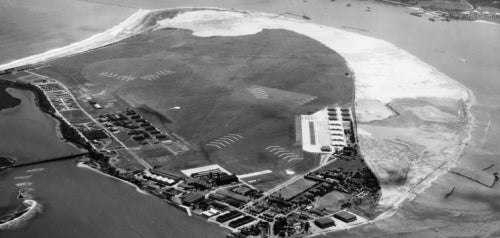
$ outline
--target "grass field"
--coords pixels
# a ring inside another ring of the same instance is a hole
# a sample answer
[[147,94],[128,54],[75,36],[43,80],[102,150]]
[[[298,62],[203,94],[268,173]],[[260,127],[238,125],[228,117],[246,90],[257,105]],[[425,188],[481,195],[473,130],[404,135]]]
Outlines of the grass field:
[[310,180],[307,180],[303,178],[302,178],[288,186],[282,189],[275,193],[277,194],[279,193],[285,199],[290,199],[308,189],[312,187],[312,186],[317,183]]
[[[343,104],[352,102],[353,80],[345,74],[349,71],[343,58],[315,40],[286,30],[266,30],[254,35],[231,37],[215,37],[201,38],[192,35],[190,31],[177,29],[167,29],[135,36],[119,43],[81,54],[52,61],[49,67],[36,71],[42,74],[56,78],[69,87],[78,97],[84,92],[97,100],[108,100],[112,97],[135,108],[142,108],[146,118],[155,117],[150,121],[162,123],[158,127],[167,129],[185,138],[194,146],[193,150],[167,162],[163,169],[176,173],[180,169],[216,163],[236,174],[244,174],[269,169],[273,171],[273,181],[280,182],[290,177],[284,170],[299,167],[301,172],[318,165],[316,161],[295,160],[290,163],[279,158],[265,155],[265,148],[272,145],[285,147],[300,155],[300,148],[294,148],[294,115],[308,114],[335,103]],[[126,141],[127,146],[138,146],[134,141]],[[217,141],[219,146],[206,146],[211,142]],[[272,186],[272,181],[266,181],[265,187]],[[237,139],[230,136],[239,135]],[[171,109],[180,106],[179,110]]]
[[66,118],[67,118],[70,123],[75,124],[92,122],[92,120],[80,110],[71,110],[67,111],[62,111],[61,114]]

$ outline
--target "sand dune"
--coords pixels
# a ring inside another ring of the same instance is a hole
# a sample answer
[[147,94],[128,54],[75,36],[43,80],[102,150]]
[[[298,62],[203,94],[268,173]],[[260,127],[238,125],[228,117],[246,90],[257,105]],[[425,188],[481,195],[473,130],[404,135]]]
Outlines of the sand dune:
[[[178,15],[172,19],[166,19],[158,22],[153,29],[172,27],[192,30],[194,35],[202,37],[219,36],[234,36],[254,34],[264,29],[285,29],[302,34],[317,40],[343,56],[355,74],[357,116],[362,122],[381,121],[395,114],[384,105],[399,99],[410,99],[433,98],[455,102],[462,100],[467,103],[472,102],[472,94],[463,86],[412,55],[385,41],[330,27],[314,24],[301,20],[279,17],[270,14],[238,12],[215,9],[186,12]],[[429,127],[421,128],[402,127],[386,134],[384,129],[360,125],[360,138],[368,147],[371,142],[376,143],[387,139],[400,140],[393,132],[400,132],[408,136],[402,139],[412,138],[417,145],[409,144],[408,151],[430,145],[420,144],[418,139],[433,138],[434,142],[442,138],[448,138],[445,144],[426,149],[433,153],[446,152],[435,156],[436,160],[430,165],[418,160],[412,163],[408,173],[409,177],[403,185],[383,185],[382,206],[391,207],[403,200],[411,193],[420,191],[409,191],[418,182],[425,177],[427,185],[442,172],[430,173],[439,161],[451,160],[447,166],[452,166],[463,146],[464,141],[468,138],[467,134],[455,136],[441,132],[438,128]],[[0,70],[78,53],[119,41],[133,35],[152,29],[150,26],[144,25],[144,21],[152,11],[140,10],[125,21],[113,28],[83,41],[37,55],[14,61],[0,66]],[[379,177],[384,177],[392,166],[400,162],[397,154],[390,150],[389,145],[381,144],[386,147],[386,157],[382,159],[372,153],[371,148],[362,148],[366,161]],[[440,122],[454,117],[432,108],[432,113],[422,114],[421,119],[432,120],[435,116]],[[418,132],[420,138],[412,137],[412,130]],[[413,112],[423,112],[420,107]],[[425,105],[420,106],[425,109]]]
[[[350,32],[295,19],[277,17],[269,14],[207,10],[183,13],[172,19],[166,19],[158,22],[158,29],[172,27],[192,30],[194,35],[201,37],[246,35],[258,33],[263,29],[287,29],[317,40],[343,56],[355,74],[357,116],[362,122],[379,121],[393,116],[394,112],[387,108],[386,104],[398,99],[411,99],[434,98],[441,101],[457,102],[462,99],[466,103],[471,101],[471,93],[463,86],[412,55],[385,41]],[[360,136],[363,153],[368,164],[382,181],[388,181],[382,185],[382,196],[380,205],[385,209],[394,207],[409,196],[423,190],[438,176],[444,172],[435,169],[446,162],[446,168],[452,167],[461,151],[465,136],[452,133],[435,126],[434,122],[458,122],[458,115],[447,114],[432,106],[422,106],[406,110],[418,115],[429,124],[421,128],[416,126],[394,125],[402,128],[392,131],[384,130],[389,128],[365,127],[361,125],[362,132]],[[406,141],[408,145],[394,149],[392,144],[382,143],[388,140]],[[433,154],[433,157],[415,156],[413,150],[427,154]],[[384,156],[377,156],[375,148],[383,150]],[[398,184],[393,184],[394,178],[403,180]],[[433,158],[431,163],[422,158]],[[399,168],[401,163],[409,166]],[[408,135],[399,137],[397,133]]]

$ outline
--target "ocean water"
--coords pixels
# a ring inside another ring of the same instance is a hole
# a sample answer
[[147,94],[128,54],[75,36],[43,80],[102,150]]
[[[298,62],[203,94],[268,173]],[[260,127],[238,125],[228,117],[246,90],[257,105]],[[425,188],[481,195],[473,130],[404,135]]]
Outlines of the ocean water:
[[[500,167],[500,93],[500,26],[473,22],[431,22],[426,19],[410,16],[405,8],[365,1],[289,0],[246,0],[242,1],[230,0],[181,1],[163,0],[129,0],[125,1],[107,0],[101,2],[151,9],[190,6],[211,6],[277,13],[291,12],[311,17],[313,22],[340,28],[386,40],[415,55],[472,90],[477,100],[471,111],[475,117],[473,136],[459,162],[459,167],[478,175],[488,177]],[[125,237],[206,237],[204,233],[174,233],[177,229],[196,230],[214,229],[220,232],[216,226],[188,218],[176,210],[136,193],[134,189],[123,184],[64,162],[47,165],[46,174],[40,173],[30,178],[35,189],[34,196],[39,198],[45,208],[33,221],[23,228],[14,232],[0,233],[0,237],[40,237],[35,234],[45,234],[49,237],[107,237],[113,235]],[[393,217],[370,225],[331,236],[358,237],[426,237],[475,236],[498,237],[500,198],[498,185],[493,188],[486,188],[452,174],[446,174],[435,181],[431,187],[411,201],[407,201]],[[6,7],[0,9],[0,62],[41,52],[52,47],[64,45],[110,27],[125,18],[135,10],[130,8],[76,1],[10,1],[0,0],[0,6],[15,5],[7,8],[14,13],[4,14]],[[0,175],[0,194],[9,194],[5,200],[9,200],[17,190],[15,177],[25,172],[12,171]],[[443,198],[454,186],[456,191],[447,199]],[[491,170],[482,171],[491,164],[495,165]],[[371,13],[363,10],[368,6],[372,8]],[[77,227],[92,229],[90,233]],[[348,2],[353,5],[349,8],[345,7]],[[105,211],[116,215],[104,215]],[[53,13],[52,7],[60,10]],[[102,225],[104,220],[108,226]]]
[[98,5],[82,1],[50,0],[0,0],[0,64],[9,62],[15,59],[25,57],[39,53],[77,41],[82,40],[95,34],[104,31],[125,19],[135,11],[135,9],[119,8],[107,5]]

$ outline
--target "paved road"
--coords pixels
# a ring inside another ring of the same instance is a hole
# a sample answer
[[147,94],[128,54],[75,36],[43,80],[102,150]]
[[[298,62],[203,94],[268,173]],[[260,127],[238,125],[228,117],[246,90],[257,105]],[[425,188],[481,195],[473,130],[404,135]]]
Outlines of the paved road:
[[[111,132],[102,124],[98,121],[91,115],[87,112],[83,108],[71,92],[65,85],[54,79],[61,87],[63,87],[72,98],[75,102],[79,109],[95,123],[101,127],[104,130],[115,140],[135,159],[142,165],[147,169],[152,169],[153,167],[144,160],[140,158],[124,144]],[[29,73],[42,77],[47,77],[42,75],[31,72]],[[69,123],[59,112],[57,113]]]

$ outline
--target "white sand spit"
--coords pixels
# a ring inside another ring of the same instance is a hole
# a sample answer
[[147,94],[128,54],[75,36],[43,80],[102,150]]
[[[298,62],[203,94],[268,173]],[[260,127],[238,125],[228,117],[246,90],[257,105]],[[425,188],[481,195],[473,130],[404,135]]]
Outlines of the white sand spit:
[[[461,98],[465,99],[469,96],[463,86],[454,81],[414,56],[385,41],[338,29],[289,18],[277,18],[273,15],[262,13],[247,13],[211,10],[205,10],[182,13],[172,19],[166,19],[158,22],[158,28],[174,27],[192,30],[194,35],[202,37],[248,35],[257,33],[264,29],[287,29],[307,36],[317,40],[342,55],[356,74],[356,94],[357,100],[367,99],[380,101],[382,103],[386,103],[398,98],[436,97],[451,98]],[[376,115],[378,111],[368,111],[372,115]],[[385,111],[383,116],[388,116]]]
[[[419,59],[392,44],[382,40],[301,20],[286,18],[263,13],[250,13],[210,10],[202,10],[180,14],[172,19],[166,19],[158,22],[158,29],[165,28],[180,28],[192,30],[194,35],[201,37],[250,35],[255,34],[264,29],[286,29],[315,39],[344,57],[355,75],[357,115],[361,122],[367,122],[385,119],[396,114],[384,105],[398,99],[420,99],[424,98],[445,99],[457,102],[461,99],[466,102],[470,102],[472,96],[468,89]],[[374,155],[365,155],[365,159],[372,170],[380,177],[393,177],[388,169],[403,161],[398,161],[398,153],[402,153],[406,156],[412,156],[410,147],[424,148],[428,146],[433,151],[455,148],[460,153],[459,141],[452,135],[431,130],[422,131],[415,128],[409,127],[398,129],[402,133],[420,132],[420,138],[433,138],[427,142],[434,142],[442,136],[447,136],[448,144],[438,147],[425,143],[413,144],[408,147],[403,146],[400,151],[388,149],[386,159],[381,159]],[[382,185],[381,207],[394,207],[410,195],[422,190],[409,189],[424,177],[428,178],[422,187],[427,187],[442,171],[431,172],[440,164],[428,164],[417,162],[410,169],[406,183],[402,186]],[[364,130],[360,135],[362,141],[373,136],[372,142],[377,144],[376,140],[384,141],[387,133]],[[433,109],[421,115],[425,119],[449,120],[454,117]],[[457,153],[444,153],[438,161],[442,162],[448,159],[453,161],[446,166],[452,166],[457,157]],[[418,108],[414,108],[415,112],[423,111]]]
[[147,15],[152,12],[149,10],[143,10],[141,9],[132,15],[127,19],[118,25],[104,32],[95,35],[82,41],[74,43],[64,47],[53,49],[43,53],[17,60],[1,65],[0,66],[0,70],[3,70],[24,65],[37,63],[60,57],[62,57],[75,54],[80,53],[96,48],[111,44],[142,32],[146,30],[146,26],[144,26],[143,21]]

